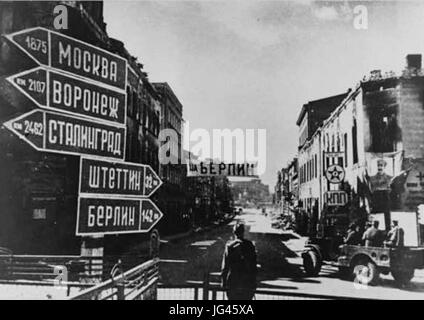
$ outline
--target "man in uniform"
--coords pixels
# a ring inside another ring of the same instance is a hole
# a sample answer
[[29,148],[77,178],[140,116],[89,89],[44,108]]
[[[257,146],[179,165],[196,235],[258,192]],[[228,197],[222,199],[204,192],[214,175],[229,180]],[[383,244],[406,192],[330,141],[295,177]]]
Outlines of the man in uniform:
[[365,246],[376,247],[382,246],[382,234],[380,230],[378,229],[379,225],[379,223],[376,219],[373,223],[371,227],[370,227],[364,232],[362,240],[366,241],[365,242]]
[[387,165],[386,161],[383,159],[378,159],[377,162],[377,168],[378,170],[376,175],[370,177],[371,188],[373,192],[377,191],[390,190],[390,183],[393,177],[385,173],[385,169]]
[[398,221],[393,219],[392,224],[392,228],[387,235],[389,240],[385,242],[388,246],[395,247],[403,247],[404,245],[404,230],[400,227],[398,225]]
[[359,232],[359,226],[358,226],[354,223],[351,223],[347,232],[347,236],[344,239],[344,243],[350,245],[359,245],[361,241],[361,238]]
[[229,241],[226,245],[222,263],[222,286],[227,289],[227,296],[229,300],[250,300],[253,298],[256,287],[256,276],[257,272],[256,259],[256,252],[255,247],[251,241],[244,239],[244,224],[235,224],[233,231],[236,240]]

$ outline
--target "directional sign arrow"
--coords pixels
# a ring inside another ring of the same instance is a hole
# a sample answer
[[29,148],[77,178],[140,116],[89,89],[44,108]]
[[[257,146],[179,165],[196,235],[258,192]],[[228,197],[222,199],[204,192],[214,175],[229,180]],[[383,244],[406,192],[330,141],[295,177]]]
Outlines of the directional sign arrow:
[[149,199],[119,198],[90,197],[84,196],[80,196],[78,206],[77,226],[76,235],[111,234],[140,233],[145,233],[150,231],[164,215],[153,202]]
[[45,123],[45,115],[43,111],[33,110],[7,122],[4,123],[4,126],[29,144],[35,149],[40,151],[44,151]]
[[8,77],[7,80],[35,103],[38,107],[72,114],[80,116],[88,116],[117,123],[125,124],[126,114],[126,96],[123,92],[116,91],[67,75],[41,67],[39,67]]
[[162,184],[161,180],[149,165],[118,161],[106,160],[94,158],[81,157],[80,168],[80,193],[96,195],[102,195],[106,198],[108,194],[113,197],[117,196],[124,197],[148,197],[154,193]]
[[149,166],[147,165],[145,170],[145,172],[144,195],[145,193],[147,197],[149,197],[162,185],[162,181],[155,171]]
[[103,123],[93,121],[46,111],[38,110],[33,110],[3,124],[4,126],[39,151],[43,151],[59,153],[77,155],[85,154],[119,159],[123,159],[125,155],[125,149],[126,127],[108,125]]
[[38,64],[58,69],[103,83],[124,90],[126,86],[127,63],[124,58],[92,45],[54,31],[43,28],[37,27],[20,31],[4,36],[11,42],[24,52]]
[[49,32],[47,29],[39,28],[31,28],[7,35],[5,37],[17,46],[38,64],[49,65],[49,53],[50,49],[49,40]]

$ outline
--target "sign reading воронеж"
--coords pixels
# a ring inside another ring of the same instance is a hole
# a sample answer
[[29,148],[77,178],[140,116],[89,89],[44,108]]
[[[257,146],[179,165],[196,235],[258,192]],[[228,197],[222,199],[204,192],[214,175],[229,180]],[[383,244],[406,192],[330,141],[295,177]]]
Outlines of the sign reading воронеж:
[[113,198],[97,197],[79,196],[77,220],[77,228],[76,235],[113,234],[132,233],[149,232],[162,217],[164,215],[150,199],[122,198]]
[[104,160],[81,157],[80,172],[80,193],[91,194],[100,194],[107,198],[107,195],[116,196],[136,196],[149,197],[161,186],[162,182],[159,177],[149,165],[145,165],[125,162],[109,161]]
[[223,176],[246,177],[257,177],[257,163],[223,163],[205,162],[199,161],[201,162],[189,162],[188,167],[187,176]]
[[39,64],[58,69],[103,83],[124,90],[126,85],[127,63],[124,58],[92,45],[45,28],[37,27],[20,31],[4,36],[10,41],[18,47]]
[[109,89],[97,84],[91,83],[72,76],[66,75],[52,70],[48,70],[43,67],[38,67],[12,76],[6,79],[35,103],[38,107],[57,111],[70,113],[79,116],[87,116],[122,124],[125,124],[126,116],[126,94],[119,91]]
[[3,125],[37,150],[58,153],[78,155],[84,154],[119,159],[124,159],[125,151],[126,127],[109,125],[91,120],[86,120],[66,115],[38,110],[33,110],[5,123]]

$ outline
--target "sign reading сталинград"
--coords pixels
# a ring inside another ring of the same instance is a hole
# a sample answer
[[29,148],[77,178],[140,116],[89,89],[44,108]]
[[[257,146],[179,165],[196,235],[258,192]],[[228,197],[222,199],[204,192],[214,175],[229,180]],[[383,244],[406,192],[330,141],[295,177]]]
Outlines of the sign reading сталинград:
[[38,107],[63,112],[70,113],[79,116],[87,116],[104,120],[116,123],[125,124],[126,116],[126,94],[119,91],[106,88],[98,84],[91,83],[73,76],[62,74],[56,71],[50,70],[43,67],[38,67],[12,76],[6,79],[35,103]]
[[19,31],[5,36],[6,38],[39,64],[74,74],[125,90],[127,74],[127,63],[125,59],[100,48],[45,28],[37,27]]
[[114,234],[132,233],[149,232],[162,217],[162,213],[150,199],[124,198],[113,198],[81,196],[79,197],[77,221],[77,228],[76,235]]
[[80,193],[91,194],[101,194],[106,197],[106,195],[119,196],[134,196],[149,197],[161,186],[162,182],[159,177],[149,165],[138,164],[134,163],[113,161],[81,157],[80,170]]
[[124,159],[125,151],[126,127],[109,125],[102,123],[61,114],[39,110],[33,110],[5,123],[3,125],[37,150],[51,152],[66,154],[79,155],[84,154],[119,159]]

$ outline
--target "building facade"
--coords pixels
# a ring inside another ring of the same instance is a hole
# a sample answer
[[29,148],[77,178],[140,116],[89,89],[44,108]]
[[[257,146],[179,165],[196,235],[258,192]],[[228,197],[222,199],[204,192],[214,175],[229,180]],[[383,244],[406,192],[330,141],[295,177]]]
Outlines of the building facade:
[[296,156],[290,163],[287,168],[288,170],[288,184],[289,198],[292,203],[298,199],[299,190],[298,175],[298,159]]
[[[423,183],[422,185],[424,135],[423,134],[424,109],[423,90],[424,81],[420,55],[408,55],[406,67],[400,76],[391,72],[383,75],[379,70],[374,70],[356,86],[354,90],[350,90],[347,95],[322,124],[303,144],[299,150],[299,198],[303,208],[309,212],[314,219],[312,229],[316,231],[318,222],[328,225],[336,222],[345,229],[348,222],[356,221],[363,224],[370,213],[385,214],[386,230],[390,224],[389,213],[415,211],[417,205],[424,202]],[[342,172],[343,178],[340,183],[332,183],[328,175],[335,166]]]
[[[184,187],[184,181],[186,174],[186,167],[183,163],[182,152],[183,107],[168,83],[154,83],[153,85],[160,97],[161,114],[160,115],[160,126],[161,132],[160,143],[161,147],[160,156],[165,161],[161,161],[159,171],[163,184],[157,193],[159,208],[168,213],[159,223],[159,229],[165,233],[187,231],[190,227],[190,218],[186,206],[186,193]],[[172,139],[167,133],[165,130],[172,132]]]

